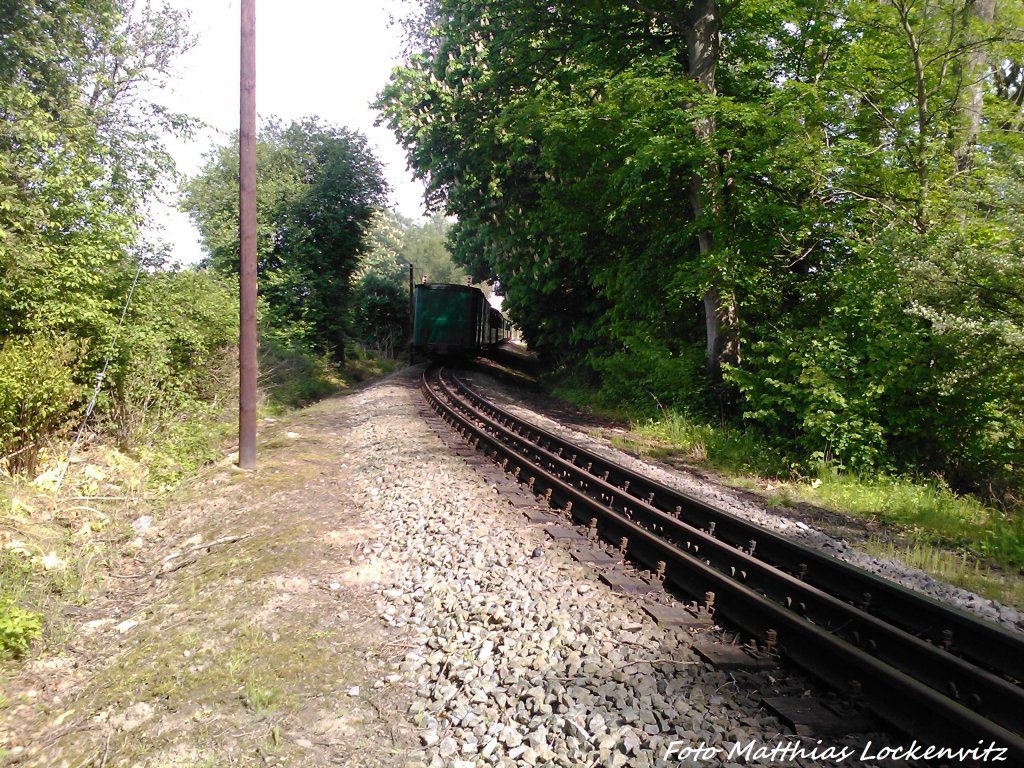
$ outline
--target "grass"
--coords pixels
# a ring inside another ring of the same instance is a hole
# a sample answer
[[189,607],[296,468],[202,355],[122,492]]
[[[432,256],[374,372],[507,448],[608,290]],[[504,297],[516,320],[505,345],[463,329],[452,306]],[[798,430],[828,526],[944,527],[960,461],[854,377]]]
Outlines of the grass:
[[788,472],[789,468],[783,458],[753,437],[750,433],[725,426],[715,426],[696,421],[684,414],[674,411],[668,411],[656,419],[647,419],[633,424],[633,431],[640,436],[671,447],[675,451],[681,451],[683,458],[692,462],[706,464],[720,471],[735,474],[753,474],[761,476],[778,476]]
[[603,417],[617,421],[626,422],[633,420],[637,415],[637,409],[633,407],[603,396],[601,391],[585,385],[572,378],[563,378],[555,381],[541,379],[548,391],[554,396],[587,409],[591,412]]
[[261,347],[260,368],[260,387],[264,393],[264,410],[276,415],[304,406],[342,392],[352,385],[392,372],[405,364],[404,359],[381,359],[367,353],[356,346],[349,350],[345,362],[337,367],[324,356],[315,356],[307,351],[290,348],[269,338]]
[[859,517],[876,520],[905,533],[919,543],[937,545],[965,553],[972,558],[989,561],[1005,569],[1019,571],[1024,564],[1024,516],[986,506],[974,497],[956,494],[935,480],[887,476],[859,476],[822,466],[812,481],[794,484],[799,498]]
[[223,444],[233,436],[236,428],[235,413],[226,409],[201,412],[187,418],[171,422],[158,432],[151,443],[138,449],[138,457],[146,466],[146,476],[143,484],[150,489],[170,490],[183,479],[193,474],[201,467],[219,458]]
[[1024,605],[1024,584],[1021,580],[984,567],[981,561],[964,552],[955,552],[918,541],[903,543],[871,536],[865,543],[866,552],[875,557],[900,561],[950,583],[1007,605]]
[[854,518],[883,524],[891,530],[896,541],[886,548],[880,538],[870,545],[879,554],[897,558],[942,579],[1017,606],[1024,606],[1024,586],[1020,577],[1024,566],[1024,511],[1000,511],[971,496],[957,494],[935,479],[842,472],[828,465],[819,465],[809,474],[746,431],[701,422],[679,412],[664,409],[656,418],[626,406],[606,403],[601,394],[571,381],[554,385],[553,392],[564,399],[632,426],[626,435],[612,435],[612,444],[634,454],[663,459],[671,458],[712,469],[731,485],[762,493],[769,506],[788,508],[804,501]]
[[260,715],[272,708],[280,696],[280,691],[276,688],[264,686],[259,679],[252,677],[245,682],[241,698],[246,707],[255,714]]
[[[192,402],[188,412],[167,417],[147,430],[145,443],[122,451],[105,441],[80,449],[59,493],[53,486],[65,453],[61,446],[40,456],[51,468],[36,479],[0,475],[0,657],[25,653],[26,641],[41,636],[44,647],[58,645],[66,639],[68,621],[63,612],[64,605],[84,605],[104,583],[109,563],[118,551],[130,550],[135,535],[130,522],[144,514],[158,517],[168,493],[206,464],[222,458],[237,429],[234,410]],[[349,382],[360,382],[399,368],[403,361],[382,361],[356,354],[340,370],[319,359],[277,350],[277,367],[269,370],[263,410],[280,414],[349,387]],[[262,698],[256,693],[253,700],[262,707]]]

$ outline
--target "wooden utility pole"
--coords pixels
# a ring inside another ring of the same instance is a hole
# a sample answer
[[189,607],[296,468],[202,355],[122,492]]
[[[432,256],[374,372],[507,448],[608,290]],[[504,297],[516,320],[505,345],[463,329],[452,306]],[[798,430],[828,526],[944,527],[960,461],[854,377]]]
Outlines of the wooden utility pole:
[[241,0],[240,111],[239,148],[240,172],[239,180],[240,274],[240,313],[239,356],[240,374],[239,427],[239,466],[244,469],[254,469],[256,462],[257,339],[256,322],[256,190],[255,145],[256,120],[255,99],[255,0]]

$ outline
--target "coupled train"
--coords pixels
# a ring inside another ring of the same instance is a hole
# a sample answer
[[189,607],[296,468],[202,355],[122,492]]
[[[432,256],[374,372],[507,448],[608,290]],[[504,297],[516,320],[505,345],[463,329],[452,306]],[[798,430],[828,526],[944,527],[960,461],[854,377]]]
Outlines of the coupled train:
[[511,323],[497,310],[490,306],[482,291],[475,287],[452,284],[424,283],[416,286],[414,294],[413,333],[413,350],[415,355],[432,358],[473,356],[492,348],[511,336]]

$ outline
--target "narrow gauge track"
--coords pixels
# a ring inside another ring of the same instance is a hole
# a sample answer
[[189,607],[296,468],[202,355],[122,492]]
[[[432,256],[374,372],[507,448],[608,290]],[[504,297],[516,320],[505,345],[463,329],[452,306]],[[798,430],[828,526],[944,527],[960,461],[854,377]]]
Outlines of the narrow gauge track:
[[600,537],[617,543],[626,538],[628,554],[653,570],[661,568],[666,582],[693,596],[715,591],[718,617],[758,638],[775,629],[784,656],[838,690],[859,689],[879,716],[913,736],[956,747],[973,747],[980,741],[1009,749],[1012,764],[1024,764],[1024,690],[1020,685],[1024,643],[1017,635],[776,535],[636,473],[521,420],[483,399],[454,377],[450,386],[436,369],[424,373],[422,388],[427,401],[444,419],[554,506],[570,510],[575,521],[596,526]]

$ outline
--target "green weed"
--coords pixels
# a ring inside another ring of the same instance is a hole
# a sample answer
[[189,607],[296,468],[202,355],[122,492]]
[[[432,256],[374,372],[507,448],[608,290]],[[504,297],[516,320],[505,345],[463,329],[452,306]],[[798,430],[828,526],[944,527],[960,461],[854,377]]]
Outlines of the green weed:
[[973,497],[958,495],[937,481],[887,476],[865,476],[840,472],[823,465],[811,482],[795,486],[802,499],[856,516],[877,520],[900,530],[919,543],[939,545],[968,553],[972,557],[991,561],[1004,568],[1017,569],[1024,565],[1024,517],[986,506]]
[[182,479],[194,473],[197,469],[221,456],[221,446],[235,429],[235,421],[227,419],[228,413],[205,409],[189,417],[167,423],[154,437],[150,446],[141,451],[149,467],[149,484],[156,487],[169,488],[175,486]]
[[726,426],[715,426],[697,421],[678,411],[666,411],[659,417],[634,424],[634,430],[637,434],[672,446],[678,449],[685,459],[697,463],[705,463],[720,471],[732,473],[750,473],[766,476],[786,476],[789,469],[783,458],[761,443],[748,432]]
[[1024,586],[1019,579],[1009,579],[1006,575],[986,569],[979,560],[964,552],[949,551],[920,541],[913,541],[904,544],[872,537],[865,542],[865,549],[872,556],[900,561],[950,583],[964,588],[988,598],[997,600],[1005,604],[1020,605],[1024,602]]
[[41,625],[41,615],[22,608],[9,599],[0,598],[0,658],[9,657],[19,657],[28,651],[31,642],[40,635]]
[[251,675],[244,685],[241,698],[246,707],[256,714],[261,714],[272,707],[279,697],[279,693],[277,689],[264,687]]

